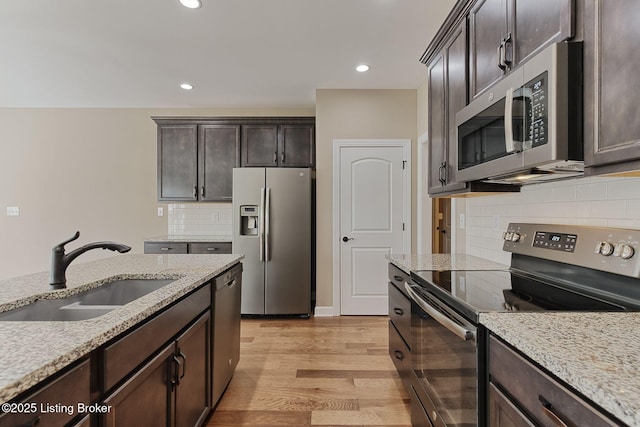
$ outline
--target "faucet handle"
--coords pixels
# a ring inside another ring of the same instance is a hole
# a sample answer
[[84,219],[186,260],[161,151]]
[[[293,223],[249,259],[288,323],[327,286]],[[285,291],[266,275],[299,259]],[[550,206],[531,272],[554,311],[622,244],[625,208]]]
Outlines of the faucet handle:
[[80,235],[80,231],[77,231],[72,237],[55,246],[53,249],[54,252],[64,252],[64,246],[68,243],[69,243],[78,239]]

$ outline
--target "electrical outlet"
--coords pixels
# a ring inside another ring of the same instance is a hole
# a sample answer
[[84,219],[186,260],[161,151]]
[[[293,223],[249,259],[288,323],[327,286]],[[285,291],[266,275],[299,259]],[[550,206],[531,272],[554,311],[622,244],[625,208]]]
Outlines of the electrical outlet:
[[220,216],[218,212],[214,212],[213,214],[212,212],[212,221],[215,222],[219,222],[220,218]]
[[162,207],[158,207],[157,210],[157,215],[158,217],[162,217],[164,214],[164,208]]
[[17,206],[13,206],[15,207],[7,207],[6,210],[7,216],[19,216],[20,212],[19,211],[19,207]]
[[459,214],[459,229],[464,230],[465,228],[465,214]]

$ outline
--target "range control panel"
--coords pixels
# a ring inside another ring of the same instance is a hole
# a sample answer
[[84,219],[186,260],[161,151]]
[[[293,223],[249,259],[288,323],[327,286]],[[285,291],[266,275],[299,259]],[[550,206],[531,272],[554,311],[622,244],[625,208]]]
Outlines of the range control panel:
[[571,234],[540,231],[536,231],[534,238],[533,245],[535,247],[543,248],[568,252],[574,252],[577,239],[577,234]]
[[514,253],[531,256],[638,278],[640,277],[640,230],[567,225],[516,223],[511,223],[502,236],[504,241],[503,250]]

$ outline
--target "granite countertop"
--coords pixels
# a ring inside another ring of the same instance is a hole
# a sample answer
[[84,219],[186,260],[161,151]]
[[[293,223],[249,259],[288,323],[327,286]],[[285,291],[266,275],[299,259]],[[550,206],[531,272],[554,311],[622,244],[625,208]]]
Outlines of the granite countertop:
[[209,280],[243,259],[244,255],[134,255],[125,254],[86,263],[74,263],[67,269],[67,289],[55,291],[48,290],[49,271],[0,281],[0,312],[9,310],[41,298],[57,295],[64,296],[95,287],[108,281],[115,276],[121,279],[130,278],[156,278],[177,279],[171,283],[134,301],[97,318],[80,321],[50,322],[0,321],[0,404],[7,401],[63,368]]
[[232,242],[232,236],[222,235],[163,235],[159,236],[145,238],[144,242],[155,243],[162,243],[205,242]]
[[535,313],[482,313],[479,321],[492,331],[560,379],[622,421],[631,426],[640,426],[640,340],[636,339],[635,333],[640,323],[640,313],[614,313],[539,312]]
[[389,261],[408,274],[413,270],[506,270],[510,266],[497,263],[474,256],[463,254],[426,254],[422,255],[412,254],[393,254],[385,256]]

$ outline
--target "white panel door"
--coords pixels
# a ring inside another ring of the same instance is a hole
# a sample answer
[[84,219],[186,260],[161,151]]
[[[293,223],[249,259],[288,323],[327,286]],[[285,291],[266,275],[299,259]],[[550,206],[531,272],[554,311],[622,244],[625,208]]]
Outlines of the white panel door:
[[404,240],[403,226],[404,216],[404,195],[403,146],[390,146],[376,147],[340,147],[340,183],[339,187],[340,215],[340,309],[342,315],[388,315],[387,267],[386,254],[403,252]]

